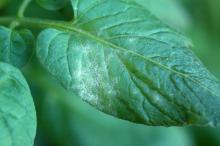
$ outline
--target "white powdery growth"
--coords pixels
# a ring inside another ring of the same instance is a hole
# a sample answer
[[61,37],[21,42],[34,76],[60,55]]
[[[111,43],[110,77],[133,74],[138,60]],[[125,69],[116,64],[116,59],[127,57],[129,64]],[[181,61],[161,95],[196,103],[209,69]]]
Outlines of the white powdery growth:
[[[82,50],[80,55],[81,55],[79,60],[78,60],[76,69],[73,72],[75,80],[75,81],[72,86],[72,88],[77,90],[80,97],[84,100],[88,102],[93,105],[100,106],[100,108],[102,108],[100,105],[101,100],[105,100],[104,98],[114,97],[116,94],[116,90],[115,92],[114,87],[118,82],[118,78],[115,78],[110,80],[108,74],[107,66],[111,59],[114,59],[112,55],[106,56],[105,61],[102,60],[101,55],[99,54],[95,56],[93,54],[95,53],[91,49],[85,46],[84,46]],[[111,103],[109,103],[108,108],[111,108]],[[90,57],[93,56],[95,57]]]
[[98,99],[98,97],[93,90],[94,87],[97,86],[97,82],[94,82],[93,76],[92,75],[92,71],[93,73],[92,67],[95,68],[95,66],[92,66],[92,63],[86,64],[88,61],[84,60],[88,58],[90,52],[88,47],[82,46],[80,48],[81,50],[79,56],[79,57],[75,63],[75,67],[77,67],[73,70],[73,74],[74,80],[72,84],[72,89],[78,92],[79,96],[84,100],[92,104],[95,104],[96,106]]

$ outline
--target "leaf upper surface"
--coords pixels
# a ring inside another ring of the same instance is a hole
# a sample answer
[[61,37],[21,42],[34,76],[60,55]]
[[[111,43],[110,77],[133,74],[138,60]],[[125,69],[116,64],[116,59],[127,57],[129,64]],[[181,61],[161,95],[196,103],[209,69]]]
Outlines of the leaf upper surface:
[[0,63],[0,130],[1,128],[0,137],[0,146],[33,146],[36,129],[36,117],[35,110],[31,94],[28,86],[24,78],[18,69],[15,68],[10,65],[4,63]]
[[139,123],[150,125],[162,125],[166,126],[179,125],[218,125],[220,120],[220,85],[218,80],[207,70],[196,56],[191,52],[191,43],[183,36],[165,25],[144,8],[134,2],[127,0],[72,0],[73,10],[74,8],[75,21],[71,24],[58,24],[56,29],[49,28],[43,31],[39,36],[37,42],[37,54],[40,61],[50,73],[56,77],[64,87],[71,91],[76,92],[83,99],[100,110],[117,117]]

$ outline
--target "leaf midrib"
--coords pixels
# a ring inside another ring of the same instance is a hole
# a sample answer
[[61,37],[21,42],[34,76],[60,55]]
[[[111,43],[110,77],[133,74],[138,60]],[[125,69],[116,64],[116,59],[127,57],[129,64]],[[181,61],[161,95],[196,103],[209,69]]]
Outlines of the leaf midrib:
[[52,27],[56,29],[61,30],[65,32],[71,33],[75,32],[90,38],[105,45],[109,46],[113,48],[118,49],[121,51],[125,51],[132,54],[142,58],[147,61],[152,63],[173,73],[183,77],[190,80],[195,83],[202,87],[203,88],[211,94],[216,97],[220,97],[214,93],[207,87],[202,84],[198,81],[192,78],[188,75],[177,71],[170,68],[151,59],[135,52],[119,46],[111,42],[109,42],[103,39],[98,36],[96,36],[93,34],[91,34],[91,33],[76,27],[70,23],[65,22],[47,21],[42,21],[41,23],[46,26]]
[[[156,62],[155,61],[151,59],[141,55],[133,51],[129,50],[126,49],[116,45],[90,33],[90,32],[85,31],[74,26],[72,22],[50,20],[46,19],[36,18],[25,17],[17,20],[21,25],[28,27],[47,28],[53,28],[64,31],[69,33],[73,31],[79,33],[95,40],[102,43],[103,44],[110,46],[117,49],[124,50],[138,56],[142,58],[167,70],[181,76],[186,78],[197,84],[206,90],[211,94],[216,97],[220,97],[214,93],[207,87],[203,84],[202,84],[198,81],[190,77],[189,75],[181,73],[166,66]],[[7,23],[12,21],[17,18],[11,17],[4,17],[0,18],[0,23],[7,24]]]
[[[73,26],[69,26],[63,27],[64,26],[59,26],[59,28],[64,28],[61,30],[65,31],[66,29],[71,30],[86,36],[93,39],[94,40],[101,43],[105,45],[107,45],[113,48],[118,49],[125,51],[126,51],[132,54],[140,57],[152,63],[162,67],[162,68],[166,68],[165,69],[185,77],[188,77],[188,75],[177,71],[170,68],[151,59],[135,52],[119,46],[111,42],[105,40],[99,37],[92,34],[81,29],[77,28]],[[67,31],[70,32],[71,34],[71,31]]]

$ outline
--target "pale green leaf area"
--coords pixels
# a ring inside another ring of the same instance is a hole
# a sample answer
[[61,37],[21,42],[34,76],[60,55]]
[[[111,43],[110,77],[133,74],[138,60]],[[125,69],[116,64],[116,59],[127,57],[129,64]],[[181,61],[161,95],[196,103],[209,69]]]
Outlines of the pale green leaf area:
[[180,3],[180,0],[133,0],[135,1],[146,8],[153,14],[159,18],[161,20],[167,24],[173,27],[178,30],[187,30],[191,25],[192,21],[189,14],[188,13]]
[[131,1],[125,0],[96,0],[92,1],[88,0],[72,0],[75,19],[73,23],[54,23],[53,28],[49,28],[43,31],[39,36],[37,42],[37,55],[41,63],[66,89],[78,94],[85,101],[102,111],[117,117],[138,123],[149,125],[177,126],[190,125],[217,126],[220,122],[220,85],[218,80],[207,70],[196,56],[191,51],[192,44],[182,35],[168,27],[156,18],[143,7]]
[[35,110],[31,94],[28,86],[23,76],[18,69],[8,64],[0,63],[0,132],[0,146],[33,146],[34,139],[36,131],[36,117]]
[[17,31],[14,31],[5,27],[1,26],[0,27],[0,61],[8,63],[20,68],[27,64],[32,54],[32,49],[34,45],[34,40],[35,40],[33,35],[30,31],[26,29]]

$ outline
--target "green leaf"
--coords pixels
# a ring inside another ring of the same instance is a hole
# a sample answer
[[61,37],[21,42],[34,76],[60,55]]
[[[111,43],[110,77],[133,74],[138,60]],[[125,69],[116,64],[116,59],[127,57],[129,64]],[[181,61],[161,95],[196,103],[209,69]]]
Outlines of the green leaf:
[[67,23],[58,23],[53,25],[56,29],[49,28],[43,31],[39,36],[37,42],[37,55],[40,61],[47,70],[68,90],[78,94],[81,98],[95,107],[104,112],[120,118],[143,124],[171,126],[176,125],[204,125],[215,126],[220,124],[220,85],[218,80],[207,70],[196,56],[192,53],[190,42],[183,36],[162,23],[153,16],[144,8],[134,2],[123,0],[113,0],[109,1],[103,0],[72,0],[75,17],[75,21],[71,24]]
[[14,31],[4,27],[0,26],[0,61],[2,61],[13,65],[20,68],[24,66],[29,60],[32,54],[32,49],[34,45],[34,40],[35,40],[33,35],[30,31],[25,29],[23,30],[18,31]]
[[30,92],[29,88],[23,76],[19,70],[15,68],[10,65],[4,63],[0,63],[0,130],[1,128],[0,137],[0,146],[33,146],[34,139],[36,130],[36,117],[35,110],[32,98]]
[[42,7],[48,10],[58,10],[62,8],[66,5],[69,0],[36,0],[37,3]]

